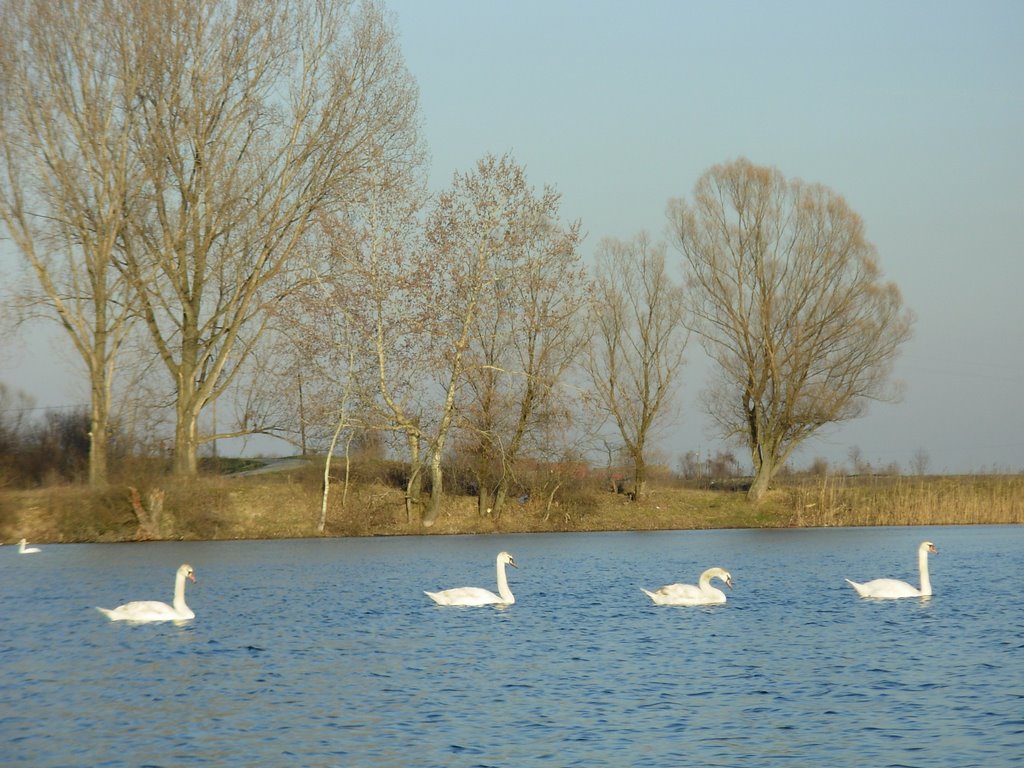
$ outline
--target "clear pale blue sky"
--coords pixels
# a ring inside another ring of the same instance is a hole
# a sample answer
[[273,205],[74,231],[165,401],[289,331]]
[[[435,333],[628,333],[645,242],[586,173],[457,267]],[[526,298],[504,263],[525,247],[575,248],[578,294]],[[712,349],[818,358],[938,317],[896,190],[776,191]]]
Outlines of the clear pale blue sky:
[[[586,256],[606,236],[629,238],[643,230],[662,237],[668,198],[689,195],[698,176],[711,165],[741,156],[840,192],[863,218],[888,279],[896,281],[918,318],[915,337],[904,349],[895,373],[906,385],[901,404],[872,404],[868,416],[827,432],[799,453],[794,462],[801,467],[818,455],[843,464],[852,445],[876,465],[897,462],[906,470],[918,448],[928,451],[930,472],[1024,471],[1024,416],[1017,395],[1024,385],[1024,247],[1024,2],[707,2],[566,0],[385,0],[396,21],[408,67],[420,86],[425,135],[432,154],[432,186],[439,190],[486,153],[513,153],[534,185],[553,184],[563,195],[562,212],[584,222]],[[53,349],[29,338],[26,351],[8,342],[0,346],[2,380],[34,393],[42,406],[87,401]],[[712,436],[694,401],[708,373],[702,350],[692,342],[680,421],[662,441],[670,463],[687,450],[715,451],[726,446]]]

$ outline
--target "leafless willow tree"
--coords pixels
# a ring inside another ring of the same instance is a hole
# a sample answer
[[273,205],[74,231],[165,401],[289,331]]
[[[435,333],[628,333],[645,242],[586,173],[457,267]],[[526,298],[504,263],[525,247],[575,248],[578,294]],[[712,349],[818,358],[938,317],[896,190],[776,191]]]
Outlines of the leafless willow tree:
[[488,157],[477,164],[475,183],[466,187],[471,207],[462,209],[461,227],[476,227],[481,237],[494,225],[493,211],[500,211],[501,238],[491,252],[489,266],[492,278],[486,281],[471,327],[465,365],[465,382],[458,400],[461,446],[478,490],[480,511],[499,517],[516,476],[517,463],[525,451],[535,456],[546,455],[552,431],[569,431],[571,412],[565,394],[566,376],[582,344],[588,279],[579,254],[581,236],[578,222],[564,227],[559,223],[560,194],[549,186],[538,193],[529,187],[523,168],[508,157]]
[[596,256],[595,284],[590,304],[591,341],[584,365],[599,408],[616,426],[634,466],[634,498],[641,499],[646,491],[646,456],[657,427],[672,415],[673,400],[677,393],[688,335],[685,324],[687,315],[682,286],[672,279],[668,269],[665,243],[652,243],[645,233],[628,242],[608,238],[600,243]]
[[0,181],[0,217],[29,268],[32,284],[19,295],[29,312],[54,319],[61,325],[87,372],[90,395],[90,429],[89,478],[91,486],[104,486],[108,476],[108,437],[118,356],[134,315],[127,283],[115,267],[115,255],[129,220],[140,212],[141,169],[130,148],[134,114],[126,106],[138,91],[138,74],[125,45],[128,32],[119,16],[122,4],[108,0],[93,3],[28,1],[3,3],[0,15],[0,154],[3,160]]
[[785,179],[778,170],[742,159],[710,168],[696,183],[692,202],[671,200],[668,211],[675,241],[689,268],[690,302],[706,351],[719,364],[720,380],[707,392],[707,404],[723,435],[741,439],[749,449],[755,471],[749,498],[760,499],[795,447],[826,425],[859,417],[868,402],[895,396],[888,377],[900,345],[911,335],[913,318],[894,283],[884,282],[874,247],[865,239],[863,223],[840,196],[823,186]]

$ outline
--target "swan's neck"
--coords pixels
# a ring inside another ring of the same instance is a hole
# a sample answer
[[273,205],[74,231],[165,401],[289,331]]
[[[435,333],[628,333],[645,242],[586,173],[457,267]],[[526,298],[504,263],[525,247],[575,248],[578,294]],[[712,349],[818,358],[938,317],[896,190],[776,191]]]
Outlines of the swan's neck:
[[186,577],[184,573],[179,573],[176,577],[173,603],[173,607],[178,613],[183,613],[189,610],[185,600],[185,585]]
[[505,563],[499,560],[496,566],[498,591],[501,598],[506,602],[510,604],[514,603],[515,599],[509,587],[506,574],[506,568]]
[[702,593],[714,595],[720,591],[712,586],[711,581],[714,576],[712,574],[702,573],[698,585],[699,588]]
[[919,550],[919,561],[920,581],[921,585],[920,592],[922,596],[928,596],[932,595],[932,589],[929,576],[928,563],[928,551],[923,548]]

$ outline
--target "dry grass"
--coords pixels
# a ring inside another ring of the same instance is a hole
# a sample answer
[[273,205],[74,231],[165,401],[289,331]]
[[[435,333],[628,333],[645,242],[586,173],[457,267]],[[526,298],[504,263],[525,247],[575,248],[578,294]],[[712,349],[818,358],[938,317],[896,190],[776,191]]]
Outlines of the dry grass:
[[1024,475],[1006,476],[969,476],[852,478],[840,477],[824,478],[814,485],[788,487],[786,491],[794,525],[811,527],[830,526],[1005,524],[1024,524]]
[[[402,491],[376,481],[353,485],[343,497],[341,485],[332,486],[325,533],[329,536],[351,536],[472,533],[893,525],[1024,524],[1024,475],[919,478],[829,478],[783,484],[758,505],[748,503],[742,491],[655,488],[645,500],[634,504],[624,496],[597,490],[580,490],[550,506],[540,501],[512,502],[498,519],[478,513],[473,497],[447,497],[442,514],[431,529],[424,528],[418,518],[407,519]],[[165,491],[163,513],[159,521],[159,539],[289,538],[317,536],[320,501],[319,475],[313,470],[245,478],[210,477],[184,484],[164,478],[139,488],[144,499],[153,488]],[[133,510],[128,486],[116,486],[98,494],[77,486],[58,486],[42,490],[0,492],[0,540],[11,542],[24,536],[38,542],[127,541],[146,537]]]

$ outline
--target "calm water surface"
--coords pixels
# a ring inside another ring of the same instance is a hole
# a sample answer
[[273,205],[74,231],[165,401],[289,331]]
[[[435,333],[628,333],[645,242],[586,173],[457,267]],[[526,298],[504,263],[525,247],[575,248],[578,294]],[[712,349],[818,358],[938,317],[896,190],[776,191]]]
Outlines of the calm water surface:
[[[1017,527],[680,532],[44,546],[40,555],[19,556],[13,546],[0,547],[0,764],[26,766],[909,766],[1024,766],[1024,529]],[[176,566],[191,562],[199,580],[186,594],[197,618],[184,625],[111,623],[95,610],[135,599],[170,600]],[[711,564],[729,568],[736,583],[724,607],[655,607],[638,589],[678,581],[692,582]],[[446,608],[433,605],[421,590],[470,585],[495,589],[494,558],[501,548],[511,551],[521,567],[508,570],[517,603],[509,608]],[[941,550],[932,560],[933,599],[860,600],[842,578],[898,577],[916,583],[916,546],[927,537]]]

